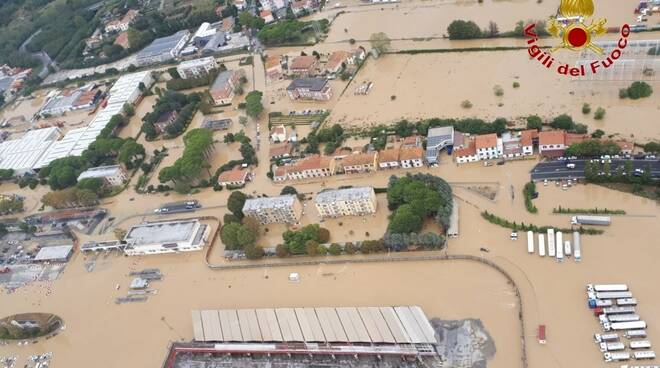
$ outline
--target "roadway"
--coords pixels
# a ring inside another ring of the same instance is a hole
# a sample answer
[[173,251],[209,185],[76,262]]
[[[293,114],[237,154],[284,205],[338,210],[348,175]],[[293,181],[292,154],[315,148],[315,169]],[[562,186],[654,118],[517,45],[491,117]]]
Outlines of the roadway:
[[[587,160],[571,160],[569,161],[559,161],[541,162],[534,167],[531,172],[531,180],[554,180],[579,179],[585,177],[584,171]],[[660,160],[645,160],[641,159],[637,160],[616,159],[612,159],[610,165],[610,172],[614,173],[619,166],[624,166],[626,161],[632,162],[632,170],[639,169],[644,170],[649,164],[652,176],[656,178],[660,177]],[[575,168],[566,168],[568,162],[575,164]]]

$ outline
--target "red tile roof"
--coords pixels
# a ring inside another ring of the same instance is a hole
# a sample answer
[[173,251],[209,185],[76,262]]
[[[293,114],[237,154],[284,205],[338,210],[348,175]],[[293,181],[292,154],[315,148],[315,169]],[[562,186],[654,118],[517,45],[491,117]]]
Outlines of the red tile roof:
[[340,50],[332,53],[329,58],[327,63],[326,64],[326,69],[330,70],[334,70],[338,67],[350,57],[350,53],[346,51]]
[[566,133],[565,138],[565,146],[569,146],[575,143],[580,143],[590,139],[592,138],[588,135],[584,134],[580,134]]
[[471,139],[467,141],[467,144],[464,144],[464,148],[460,148],[453,151],[453,155],[457,157],[461,157],[472,156],[476,155],[476,148],[475,141]]
[[497,134],[493,133],[491,134],[480,135],[476,136],[475,143],[476,149],[479,149],[495,147],[497,146]]
[[635,143],[624,140],[618,140],[613,143],[617,144],[620,148],[621,150],[626,151],[632,151],[634,147],[634,144]]
[[294,59],[291,63],[290,69],[294,70],[303,69],[307,70],[308,69],[312,68],[317,62],[317,60],[315,56],[311,56],[308,55],[304,56],[299,56]]
[[565,144],[566,139],[565,138],[565,132],[560,130],[555,130],[551,131],[543,131],[539,132],[539,145],[552,145]]
[[535,135],[538,136],[538,132],[535,130],[526,130],[521,132],[521,138],[520,142],[522,146],[532,146],[533,144],[533,139]]
[[424,150],[420,147],[414,147],[410,148],[403,148],[401,149],[399,158],[401,161],[408,160],[419,159],[419,160],[423,159],[424,155]]
[[290,172],[300,172],[309,170],[326,169],[330,169],[331,165],[332,158],[325,156],[317,155],[313,155],[299,161],[288,170]]
[[128,38],[128,33],[126,32],[121,32],[116,38],[114,42],[114,44],[118,45],[125,49],[129,49],[130,45]]
[[245,181],[249,172],[247,169],[242,169],[236,166],[233,170],[227,171],[221,173],[218,178],[218,183],[232,182],[236,182]]
[[375,156],[376,156],[376,152],[369,153],[361,153],[353,154],[349,155],[342,160],[342,165],[345,166],[368,165],[373,165]]
[[291,154],[293,148],[292,144],[288,143],[280,143],[276,144],[271,144],[269,151],[270,156],[273,157],[278,157],[283,156],[287,154]]
[[399,149],[385,149],[387,150],[383,150],[379,151],[379,162],[383,163],[388,162],[398,162],[399,160]]

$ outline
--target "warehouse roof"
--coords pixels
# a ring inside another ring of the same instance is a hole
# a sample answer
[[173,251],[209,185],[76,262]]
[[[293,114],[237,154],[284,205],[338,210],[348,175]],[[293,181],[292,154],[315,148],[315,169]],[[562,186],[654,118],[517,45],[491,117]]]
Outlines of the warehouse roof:
[[48,128],[38,129],[30,131],[18,139],[10,140],[0,143],[0,169],[13,169],[17,171],[31,170],[43,154],[53,144],[60,134],[60,130],[54,126]]
[[306,89],[312,91],[320,91],[324,89],[328,82],[325,78],[300,78],[299,79],[295,79],[291,82],[287,88],[287,90]]
[[124,239],[127,243],[135,245],[161,243],[173,243],[191,241],[195,236],[196,232],[194,230],[199,222],[196,218],[191,220],[157,222],[140,224],[134,226],[129,229]]
[[374,194],[374,189],[371,187],[355,187],[357,188],[352,188],[332,190],[328,190],[318,193],[315,198],[315,203],[334,203],[340,201],[352,201],[371,198]]
[[206,310],[192,310],[192,316],[194,336],[195,341],[214,342],[255,342],[364,343],[432,344],[437,342],[434,331],[423,311],[417,306],[400,306],[396,307],[349,307],[285,308]]
[[56,246],[44,247],[39,250],[34,259],[36,261],[63,261],[67,260],[69,256],[72,251],[73,247],[72,245],[65,245],[61,246]]
[[[148,46],[138,53],[137,57],[140,59],[144,59],[153,57],[168,53],[170,53],[172,49],[174,49],[181,40],[187,38],[189,34],[188,30],[183,30],[175,33],[175,34],[165,37],[159,38],[155,40]],[[170,55],[173,57],[176,55]]]

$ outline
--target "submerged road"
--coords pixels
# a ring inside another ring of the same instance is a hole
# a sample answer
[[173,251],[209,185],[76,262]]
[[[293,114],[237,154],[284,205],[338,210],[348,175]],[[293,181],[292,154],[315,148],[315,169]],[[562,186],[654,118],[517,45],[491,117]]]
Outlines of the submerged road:
[[[553,180],[576,179],[585,178],[585,164],[591,160],[571,160],[569,161],[559,161],[543,162],[536,165],[530,172],[532,180]],[[610,165],[610,172],[614,173],[619,166],[624,166],[626,162],[631,162],[633,171],[637,169],[643,170],[647,167],[650,167],[653,178],[660,178],[660,160],[646,160],[642,159],[636,160],[616,159],[612,159]],[[570,162],[576,166],[573,168],[568,168],[567,165]]]

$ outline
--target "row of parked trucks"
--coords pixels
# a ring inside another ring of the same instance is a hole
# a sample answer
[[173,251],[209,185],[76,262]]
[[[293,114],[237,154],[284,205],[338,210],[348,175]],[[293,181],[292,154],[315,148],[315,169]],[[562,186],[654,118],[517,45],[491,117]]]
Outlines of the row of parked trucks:
[[[561,231],[554,232],[556,231],[553,229],[548,229],[545,235],[544,233],[538,233],[538,252],[539,256],[544,257],[547,255],[551,257],[555,257],[558,261],[563,261],[564,257],[569,257],[573,256],[576,262],[581,262],[581,248],[580,233],[577,231],[573,232],[572,237],[572,244],[570,240],[565,240]],[[535,253],[535,236],[532,231],[528,231],[527,236],[527,243],[528,253],[532,254]],[[546,250],[546,238],[547,240],[547,253]]]
[[[598,319],[605,333],[594,335],[594,340],[598,345],[606,362],[628,361],[632,358],[638,360],[656,359],[655,351],[651,350],[651,342],[645,339],[647,335],[646,331],[647,325],[635,311],[637,301],[633,296],[626,284],[587,284],[588,305]],[[623,332],[623,336],[628,340],[627,344],[620,339],[619,332]],[[632,352],[625,351],[627,346]]]

